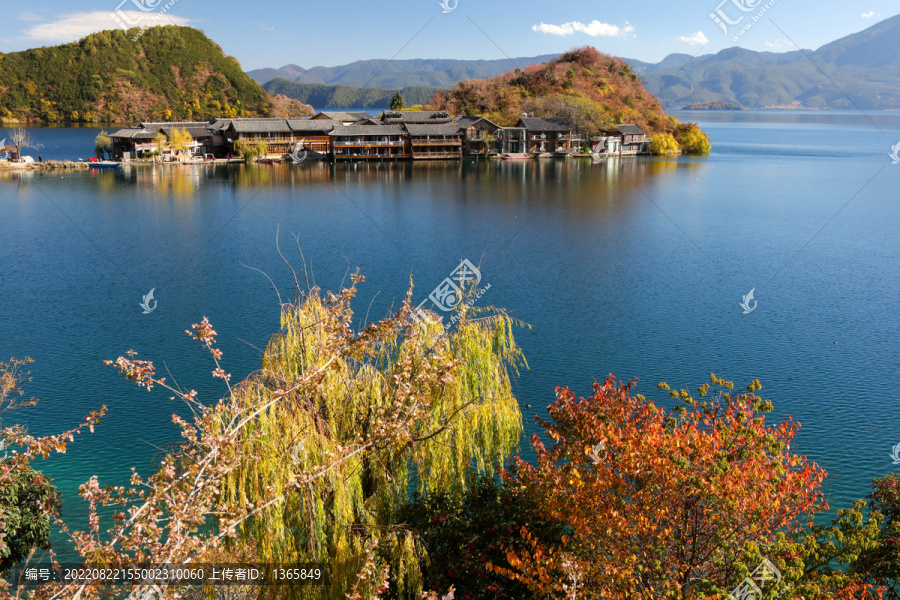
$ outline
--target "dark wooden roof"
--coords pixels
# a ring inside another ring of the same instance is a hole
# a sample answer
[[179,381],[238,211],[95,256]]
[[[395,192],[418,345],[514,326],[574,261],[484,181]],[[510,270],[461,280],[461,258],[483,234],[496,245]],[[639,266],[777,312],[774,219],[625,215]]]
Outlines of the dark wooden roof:
[[329,134],[333,136],[358,136],[356,137],[369,136],[403,135],[405,131],[398,125],[371,125],[361,126],[348,125],[337,127]]
[[409,134],[414,137],[420,136],[437,135],[460,135],[465,128],[458,122],[449,122],[451,123],[433,124],[406,124],[405,127]]
[[231,125],[237,133],[288,133],[292,131],[286,119],[280,118],[260,118],[258,119],[233,119]]
[[417,124],[436,123],[446,123],[452,120],[449,112],[445,111],[384,111],[381,116],[381,120],[385,123],[413,123]]
[[190,136],[194,139],[207,138],[212,136],[214,134],[206,127],[193,127],[165,127],[160,130],[168,137],[170,136],[173,129],[182,129],[187,131]]
[[646,133],[643,129],[638,126],[634,124],[625,124],[617,126],[617,130],[624,135],[645,135]]
[[299,132],[330,132],[334,127],[338,127],[342,126],[341,121],[327,120],[297,120],[289,119],[288,123],[292,131]]
[[548,118],[526,117],[521,117],[516,126],[525,127],[527,131],[550,132],[565,132],[572,131],[574,128],[568,120],[563,118]]

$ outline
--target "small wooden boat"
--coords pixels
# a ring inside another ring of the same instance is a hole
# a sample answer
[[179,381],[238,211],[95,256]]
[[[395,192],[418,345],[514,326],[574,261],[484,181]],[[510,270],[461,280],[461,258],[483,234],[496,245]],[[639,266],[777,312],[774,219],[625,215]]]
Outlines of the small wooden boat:
[[501,157],[502,160],[530,160],[530,156],[526,154],[512,154],[506,153],[508,154],[502,154]]
[[122,167],[123,163],[122,161],[95,161],[88,163],[91,169],[95,168],[100,169],[113,169]]

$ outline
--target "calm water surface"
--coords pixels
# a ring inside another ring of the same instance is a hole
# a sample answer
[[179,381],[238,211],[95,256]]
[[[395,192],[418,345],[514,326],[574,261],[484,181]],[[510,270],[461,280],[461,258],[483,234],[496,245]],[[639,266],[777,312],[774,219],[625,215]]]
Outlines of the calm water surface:
[[[492,286],[481,302],[505,307],[534,328],[517,334],[531,367],[515,383],[526,420],[526,438],[538,430],[531,419],[553,400],[556,385],[587,395],[594,377],[640,378],[638,391],[669,405],[654,389],[658,380],[693,389],[713,372],[742,386],[759,377],[778,417],[790,415],[803,424],[795,447],[829,470],[826,487],[832,506],[841,507],[868,493],[869,480],[895,470],[888,453],[900,440],[896,393],[900,383],[900,276],[899,205],[900,165],[892,165],[887,153],[900,138],[900,115],[890,114],[812,113],[678,113],[683,120],[699,121],[712,138],[714,153],[704,158],[617,160],[598,167],[577,161],[224,167],[133,168],[124,172],[0,174],[0,357],[33,356],[31,394],[42,399],[39,407],[19,415],[38,434],[71,427],[86,413],[106,404],[110,412],[95,434],[79,439],[66,454],[38,464],[60,484],[66,517],[84,523],[77,487],[95,473],[107,484],[124,484],[133,465],[147,473],[159,448],[179,438],[170,415],[183,409],[163,391],[143,392],[100,363],[132,349],[168,368],[181,385],[197,388],[208,401],[224,392],[211,378],[208,356],[182,332],[206,314],[219,333],[227,368],[239,378],[259,366],[259,351],[278,326],[278,297],[260,268],[289,296],[294,281],[275,248],[278,231],[284,254],[299,266],[296,234],[312,277],[322,288],[337,289],[350,266],[366,275],[356,310],[375,319],[401,300],[412,274],[418,302],[465,258],[483,263],[484,281]],[[88,157],[96,130],[46,129],[39,133],[66,153],[58,157],[45,148],[44,158]],[[145,316],[137,303],[153,287],[159,308]],[[759,307],[745,316],[738,303],[752,287]]]

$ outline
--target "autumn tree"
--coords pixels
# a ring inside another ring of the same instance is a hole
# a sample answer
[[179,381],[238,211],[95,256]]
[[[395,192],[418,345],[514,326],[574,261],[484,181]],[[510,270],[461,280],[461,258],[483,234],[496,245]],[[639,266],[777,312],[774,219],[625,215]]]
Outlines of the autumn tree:
[[548,407],[550,421],[536,419],[553,443],[548,448],[537,434],[531,440],[538,459],[534,466],[519,459],[510,477],[531,493],[547,516],[562,521],[570,532],[560,545],[547,544],[525,528],[521,531],[529,550],[508,553],[510,567],[492,567],[527,584],[536,593],[562,598],[577,587],[589,596],[641,600],[665,597],[702,598],[728,592],[755,564],[747,554],[801,528],[805,517],[826,507],[819,488],[825,475],[823,469],[790,451],[790,442],[800,426],[790,420],[778,425],[766,425],[765,415],[773,406],[754,394],[762,387],[755,381],[742,393],[732,394],[733,384],[712,376],[710,384],[700,386],[697,399],[685,390],[670,391],[680,404],[670,412],[632,391],[634,383],[621,384],[611,377],[603,383],[595,383],[593,395],[578,400],[566,387],[557,390],[557,400]]
[[654,136],[649,145],[648,149],[651,154],[658,156],[675,155],[679,153],[679,146],[674,137],[668,133],[662,133]]

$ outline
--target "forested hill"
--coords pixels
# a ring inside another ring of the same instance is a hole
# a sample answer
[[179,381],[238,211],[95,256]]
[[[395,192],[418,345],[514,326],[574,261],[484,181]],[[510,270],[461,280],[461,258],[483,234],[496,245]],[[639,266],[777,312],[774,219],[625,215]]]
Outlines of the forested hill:
[[427,105],[431,110],[447,110],[452,113],[482,115],[501,125],[513,125],[523,113],[533,113],[537,117],[565,117],[581,131],[592,135],[613,130],[617,124],[638,124],[649,133],[673,132],[679,123],[667,115],[658,100],[644,88],[640,78],[624,60],[603,54],[591,47],[582,47],[563,54],[545,63],[511,71],[489,79],[460,81],[452,90],[438,92]]
[[333,85],[298,83],[281,78],[277,78],[263,84],[263,88],[270,93],[283,95],[314,106],[318,109],[351,108],[387,108],[395,95],[400,92],[407,106],[426,103],[433,95],[438,88],[412,86],[401,90]]
[[133,122],[141,120],[202,120],[226,116],[288,116],[311,114],[311,107],[283,97],[272,97],[244,72],[236,59],[228,55],[202,32],[192,28],[170,25],[150,28],[134,41],[138,28],[127,32],[117,29],[95,33],[73,43],[0,55],[0,117],[23,121],[62,122]]

